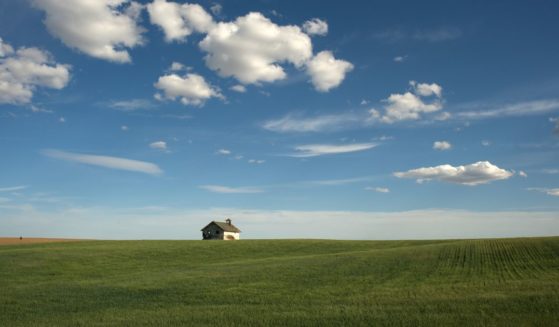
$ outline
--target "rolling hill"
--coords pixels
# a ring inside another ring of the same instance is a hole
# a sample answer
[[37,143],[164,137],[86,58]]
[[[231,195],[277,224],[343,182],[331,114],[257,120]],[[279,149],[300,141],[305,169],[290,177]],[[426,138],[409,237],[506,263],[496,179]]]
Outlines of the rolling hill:
[[559,237],[541,238],[426,241],[342,241],[320,240],[245,240],[237,242],[202,241],[92,241],[0,246],[0,326],[103,326],[228,325],[232,326],[285,325],[323,326],[334,325],[432,326],[436,325],[543,326],[559,325]]

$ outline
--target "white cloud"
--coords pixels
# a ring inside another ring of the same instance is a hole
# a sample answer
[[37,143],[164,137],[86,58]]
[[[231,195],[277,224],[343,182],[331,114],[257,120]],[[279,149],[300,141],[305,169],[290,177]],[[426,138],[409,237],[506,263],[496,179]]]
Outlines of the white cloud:
[[211,29],[214,23],[212,17],[199,5],[186,3],[182,5],[174,2],[168,2],[165,0],[155,0],[146,6],[149,14],[151,23],[160,27],[163,31],[165,35],[165,41],[170,42],[175,41],[184,42],[187,36],[191,35],[194,31],[199,32],[206,32]]
[[366,117],[362,117],[352,113],[344,113],[342,114],[323,115],[314,117],[302,117],[290,114],[278,119],[269,120],[261,124],[261,127],[267,130],[280,133],[302,132],[318,132],[338,130],[348,126],[363,123]]
[[260,13],[253,12],[239,18],[232,22],[220,22],[213,27],[199,44],[201,49],[207,52],[205,59],[206,65],[223,77],[233,77],[244,84],[256,84],[262,82],[271,82],[285,78],[286,74],[280,64],[284,62],[290,63],[300,68],[312,57],[312,46],[310,38],[296,26],[278,26]]
[[25,189],[28,187],[25,185],[21,185],[17,186],[9,187],[4,187],[0,188],[0,192],[9,192],[20,191]]
[[8,44],[3,42],[3,41],[0,37],[0,57],[4,57],[10,55],[14,53],[14,50],[12,46]]
[[172,62],[172,63],[169,69],[171,71],[179,71],[186,70],[187,68],[186,66],[178,62]]
[[365,190],[373,191],[379,193],[388,193],[390,192],[389,188],[383,187],[366,187]]
[[491,145],[491,142],[487,140],[482,140],[481,142],[482,146],[485,146],[486,147]]
[[156,141],[149,144],[149,146],[150,148],[159,150],[163,151],[167,151],[167,143],[164,141]]
[[245,93],[246,91],[246,87],[244,85],[238,84],[239,85],[235,85],[231,87],[231,90],[236,91],[234,92]]
[[424,83],[418,83],[415,81],[410,81],[410,85],[415,89],[415,93],[420,96],[426,97],[434,95],[440,98],[442,95],[442,87],[435,83],[430,84]]
[[31,104],[30,109],[31,111],[35,113],[47,113],[51,114],[55,112],[54,111],[42,108],[38,106],[32,105]]
[[152,163],[124,158],[107,156],[82,154],[62,151],[58,150],[49,149],[42,151],[42,154],[48,157],[73,162],[113,169],[130,171],[156,175],[162,174],[163,172],[158,166]]
[[128,131],[129,129],[129,127],[125,125],[122,125],[121,128],[122,131]]
[[65,123],[66,122],[66,118],[64,117],[60,117],[59,120],[60,123]]
[[492,181],[507,179],[513,175],[513,172],[502,169],[494,165],[487,161],[481,161],[467,165],[463,165],[455,167],[448,164],[432,167],[413,169],[406,172],[397,172],[393,175],[399,178],[408,178],[415,179],[420,183],[425,181],[436,180],[472,186],[482,184],[488,183]]
[[158,93],[156,95],[156,99],[167,99],[174,100],[179,97],[182,104],[186,105],[192,105],[199,106],[203,105],[205,101],[213,97],[223,98],[219,90],[215,87],[207,83],[203,77],[199,75],[191,73],[187,73],[184,77],[174,74],[165,75],[160,77],[154,85],[155,87],[163,92],[163,95]]
[[553,112],[559,110],[559,99],[546,99],[544,100],[522,102],[514,104],[505,105],[494,109],[474,111],[470,111],[460,112],[456,114],[460,118],[473,120],[480,119],[485,119],[505,117],[513,117],[535,115]]
[[356,152],[369,150],[379,145],[376,143],[357,143],[353,144],[340,145],[328,144],[312,144],[296,146],[295,149],[296,153],[291,154],[288,156],[302,158],[319,156],[324,155],[338,154],[345,153]]
[[518,174],[520,176],[526,178],[528,177],[527,173],[523,171],[519,171]]
[[131,61],[130,56],[127,49],[143,44],[143,29],[137,25],[142,6],[134,1],[124,0],[75,0],[70,3],[58,0],[33,0],[34,5],[46,12],[45,24],[50,32],[68,46],[79,50],[84,53],[97,58],[120,63],[126,63]]
[[445,121],[450,119],[451,117],[452,119],[452,114],[451,114],[448,112],[442,112],[439,114],[432,118],[438,121]]
[[[392,123],[405,120],[415,120],[420,119],[423,114],[431,113],[439,111],[443,108],[442,95],[442,87],[435,83],[431,84],[422,83],[418,83],[414,81],[410,81],[411,90],[403,94],[392,94],[385,100],[386,104],[384,107],[385,111],[382,115],[378,110],[372,109],[370,111],[372,119],[380,119],[381,122],[388,123]],[[426,97],[432,98],[430,103],[426,103],[424,99]]]
[[306,34],[311,35],[325,36],[328,32],[328,26],[327,22],[317,18],[313,18],[313,19],[306,21],[303,25],[303,29]]
[[220,149],[216,151],[217,154],[224,155],[230,155],[232,152],[230,150],[226,149]]
[[393,61],[399,63],[404,62],[406,60],[407,56],[397,56],[393,58]]
[[215,15],[221,15],[222,11],[223,8],[221,4],[215,4],[210,7],[211,12]]
[[452,146],[449,142],[445,141],[435,141],[433,144],[433,149],[442,151],[449,150],[453,147]]
[[62,89],[68,84],[70,77],[69,70],[70,66],[54,62],[49,53],[33,47],[29,48],[20,48],[16,51],[8,44],[4,43],[0,37],[0,50],[2,55],[0,55],[0,103],[21,104],[29,103],[33,97],[33,93],[37,87],[42,87],[54,89]]
[[202,186],[198,186],[203,189],[214,193],[235,194],[243,194],[260,193],[265,192],[261,189],[252,187],[231,187],[219,185],[200,185]]
[[249,158],[248,163],[255,164],[262,164],[266,162],[265,160],[257,159],[250,159]]
[[559,197],[559,188],[528,188],[528,190],[532,191],[536,191],[544,193],[548,195],[555,196]]
[[122,111],[133,111],[145,109],[150,109],[156,106],[153,102],[146,99],[130,99],[132,100],[127,100],[113,101],[108,104],[108,106],[114,109]]
[[340,85],[345,78],[345,75],[353,69],[353,65],[347,61],[335,59],[331,51],[321,51],[307,63],[307,73],[311,76],[311,81],[317,91],[322,92],[326,92]]

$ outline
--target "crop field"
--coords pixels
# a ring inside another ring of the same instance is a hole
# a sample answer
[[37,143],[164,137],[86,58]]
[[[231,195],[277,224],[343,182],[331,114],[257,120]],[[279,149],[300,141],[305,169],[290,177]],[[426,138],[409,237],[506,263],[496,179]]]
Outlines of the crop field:
[[157,326],[172,325],[215,326],[263,326],[268,325],[341,326],[559,326],[559,237],[508,239],[427,241],[342,241],[320,240],[246,240],[234,242],[204,241],[94,241],[8,245],[0,246],[0,326]]

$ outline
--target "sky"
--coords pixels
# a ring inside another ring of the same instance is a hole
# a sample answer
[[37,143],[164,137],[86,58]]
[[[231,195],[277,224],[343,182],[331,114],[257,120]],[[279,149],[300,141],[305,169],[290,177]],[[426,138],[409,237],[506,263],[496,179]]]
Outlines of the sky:
[[30,0],[0,1],[0,236],[69,237],[105,239],[201,239],[200,229],[210,221],[230,218],[242,231],[241,238],[416,239],[539,236],[559,235],[559,26],[557,1],[343,1],[316,1],[242,0],[193,2],[106,0]]

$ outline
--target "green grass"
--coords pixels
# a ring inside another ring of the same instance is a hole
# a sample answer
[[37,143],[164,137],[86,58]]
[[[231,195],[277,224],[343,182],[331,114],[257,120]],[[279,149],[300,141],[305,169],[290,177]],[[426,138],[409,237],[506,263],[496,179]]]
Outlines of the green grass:
[[236,242],[201,241],[95,241],[33,245],[0,246],[0,326],[102,326],[227,325],[237,326],[290,325],[321,326],[329,325],[364,326],[559,326],[559,237],[515,239],[428,241],[248,240]]

